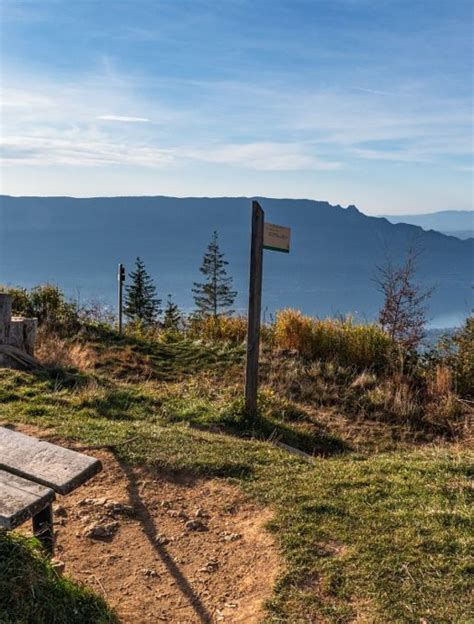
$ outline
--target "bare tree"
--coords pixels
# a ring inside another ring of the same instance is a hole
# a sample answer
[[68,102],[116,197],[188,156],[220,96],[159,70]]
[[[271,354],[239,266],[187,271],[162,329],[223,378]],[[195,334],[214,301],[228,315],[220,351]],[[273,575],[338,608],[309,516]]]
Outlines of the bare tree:
[[415,245],[411,245],[408,249],[404,263],[399,266],[395,265],[388,254],[385,263],[377,268],[374,280],[379,290],[384,296],[384,302],[379,314],[379,322],[387,332],[404,350],[411,351],[415,350],[425,335],[426,314],[427,310],[426,303],[433,293],[434,288],[425,288],[416,282],[416,275],[418,267],[418,260],[422,251]]

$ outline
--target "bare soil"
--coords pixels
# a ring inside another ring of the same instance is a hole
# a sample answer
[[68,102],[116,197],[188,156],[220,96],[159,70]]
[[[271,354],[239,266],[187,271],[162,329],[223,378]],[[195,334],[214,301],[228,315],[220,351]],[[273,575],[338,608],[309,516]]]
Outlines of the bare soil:
[[[111,452],[90,450],[87,454],[100,458],[104,466],[104,471],[70,495],[58,498],[55,504],[55,528],[57,536],[55,559],[65,564],[65,574],[104,595],[109,604],[116,609],[121,622],[141,624],[167,622],[174,624],[209,623],[251,623],[260,621],[264,614],[264,603],[271,595],[273,586],[280,569],[279,557],[272,537],[264,528],[272,514],[245,497],[239,489],[219,480],[207,480],[181,476],[177,477],[142,467],[133,467],[119,462]],[[37,429],[21,427],[24,432],[44,438]],[[87,533],[108,533],[108,536],[92,537]],[[58,443],[74,448],[70,444],[54,439]]]

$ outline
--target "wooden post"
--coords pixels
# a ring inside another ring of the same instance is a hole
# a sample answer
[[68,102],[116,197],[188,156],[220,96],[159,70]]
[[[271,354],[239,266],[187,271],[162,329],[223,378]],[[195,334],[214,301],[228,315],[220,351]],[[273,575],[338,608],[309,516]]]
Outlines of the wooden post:
[[257,401],[260,333],[262,284],[263,252],[264,212],[257,201],[252,201],[252,220],[251,243],[248,319],[247,350],[245,389],[245,405],[247,414],[253,417],[257,416]]
[[33,527],[33,532],[45,549],[48,554],[52,556],[54,552],[55,539],[54,535],[53,518],[52,506],[48,505],[46,508],[34,515],[32,519]]
[[118,330],[119,334],[122,334],[123,320],[122,314],[123,312],[123,303],[122,305],[123,297],[123,284],[125,280],[125,268],[121,262],[118,266],[118,273],[117,277],[118,281]]

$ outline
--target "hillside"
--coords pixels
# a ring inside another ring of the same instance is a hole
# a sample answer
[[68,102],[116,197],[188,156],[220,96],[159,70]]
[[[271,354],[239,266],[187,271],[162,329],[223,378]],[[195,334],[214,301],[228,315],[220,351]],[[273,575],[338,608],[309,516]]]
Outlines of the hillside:
[[392,223],[404,223],[419,226],[426,230],[433,230],[463,239],[474,237],[474,211],[447,210],[432,213],[422,214],[400,215],[382,215]]
[[[239,295],[237,307],[245,310],[248,273],[250,198],[208,198],[126,197],[80,199],[55,197],[16,197],[2,196],[0,204],[0,283],[29,286],[46,281],[58,283],[71,296],[86,299],[93,297],[112,304],[115,299],[116,265],[121,260],[129,270],[137,254],[144,259],[163,296],[172,292],[180,306],[189,310],[192,305],[191,286],[199,276],[198,269],[204,249],[214,229],[218,230]],[[292,230],[292,249],[289,255],[265,253],[263,307],[269,313],[289,305],[319,316],[352,312],[363,318],[373,318],[380,304],[380,299],[372,280],[376,264],[383,262],[386,250],[398,261],[402,258],[408,245],[415,239],[424,251],[420,268],[420,282],[437,287],[431,302],[430,316],[438,327],[454,324],[470,310],[474,240],[463,241],[411,225],[390,223],[384,218],[367,217],[352,206],[344,208],[319,201],[259,198],[268,221],[290,226]]]
[[[453,369],[440,359],[438,367],[422,364],[413,376],[401,376],[387,363],[375,365],[369,328],[345,326],[333,337],[334,322],[321,323],[319,340],[329,348],[317,358],[302,357],[285,342],[263,341],[259,414],[254,420],[244,413],[242,400],[244,347],[237,334],[232,341],[206,339],[204,335],[152,333],[118,335],[111,327],[93,324],[59,334],[42,325],[36,354],[44,368],[34,371],[0,370],[0,424],[101,458],[105,471],[56,504],[57,555],[66,568],[59,578],[12,533],[0,542],[0,621],[11,624],[21,621],[102,624],[117,620],[91,590],[103,596],[122,622],[290,624],[356,622],[468,622],[471,611],[472,541],[469,478],[472,467],[472,387],[466,389],[465,400],[453,392]],[[88,532],[91,523],[108,526],[114,527],[108,538],[93,538]],[[294,330],[278,333],[279,339],[294,340]],[[199,530],[188,530],[189,522],[199,520]],[[347,350],[358,335],[362,342]],[[362,353],[370,360],[356,364]],[[341,357],[353,353],[344,366]]]

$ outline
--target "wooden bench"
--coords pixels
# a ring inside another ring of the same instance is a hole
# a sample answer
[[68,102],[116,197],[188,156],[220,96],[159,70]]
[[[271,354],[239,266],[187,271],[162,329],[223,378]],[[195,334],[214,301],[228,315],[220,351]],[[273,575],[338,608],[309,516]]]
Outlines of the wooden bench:
[[51,554],[54,548],[54,539],[52,505],[57,493],[64,495],[69,493],[88,480],[103,468],[100,461],[77,452],[16,432],[4,427],[0,427],[0,529],[11,530],[32,517],[33,531]]

